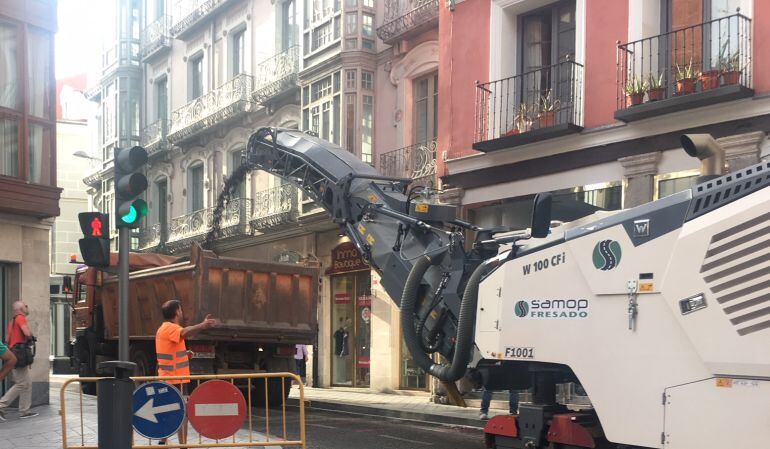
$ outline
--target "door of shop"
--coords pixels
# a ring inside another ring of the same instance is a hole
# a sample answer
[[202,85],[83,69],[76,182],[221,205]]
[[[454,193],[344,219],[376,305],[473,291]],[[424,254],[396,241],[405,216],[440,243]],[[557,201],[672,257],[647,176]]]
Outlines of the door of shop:
[[351,243],[343,243],[332,251],[333,264],[327,272],[331,280],[331,308],[332,386],[370,387],[371,315],[371,280],[370,269],[363,261],[360,254]]

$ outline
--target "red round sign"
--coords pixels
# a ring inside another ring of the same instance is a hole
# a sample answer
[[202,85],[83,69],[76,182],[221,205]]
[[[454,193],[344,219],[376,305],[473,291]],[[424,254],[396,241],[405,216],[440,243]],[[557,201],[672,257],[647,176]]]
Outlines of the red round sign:
[[194,390],[190,396],[187,405],[187,416],[193,428],[205,437],[213,439],[223,439],[231,436],[239,430],[245,420],[246,408],[246,402],[240,390],[231,383],[221,380],[212,380],[203,383]]

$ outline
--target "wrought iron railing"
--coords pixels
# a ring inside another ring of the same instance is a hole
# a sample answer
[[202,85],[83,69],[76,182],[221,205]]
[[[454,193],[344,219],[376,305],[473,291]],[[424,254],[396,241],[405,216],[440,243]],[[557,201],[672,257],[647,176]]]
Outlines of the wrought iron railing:
[[425,143],[416,144],[381,154],[379,162],[379,170],[383,175],[388,176],[414,179],[417,184],[435,186],[437,144],[436,140],[432,140]]
[[175,143],[185,139],[208,127],[219,124],[243,112],[250,111],[252,104],[250,98],[253,85],[253,77],[245,74],[240,74],[216,89],[203,95],[172,112],[171,125],[169,132],[169,141]]
[[500,80],[477,84],[475,120],[476,121],[474,142],[481,142],[566,124],[582,126],[582,82],[583,66],[573,61],[566,61]]
[[174,23],[171,29],[172,35],[176,36],[182,33],[200,21],[204,17],[222,4],[229,0],[178,0],[174,17],[179,21]]
[[147,151],[150,156],[166,149],[167,149],[166,140],[168,129],[168,120],[159,120],[143,128],[141,136],[141,144]]
[[146,250],[158,247],[165,239],[165,231],[160,222],[152,225],[145,227],[139,235],[139,250]]
[[750,88],[752,84],[751,56],[752,52],[751,35],[751,19],[738,13],[728,16],[617,46],[617,109],[621,110],[647,102],[656,101],[710,90],[729,85],[740,85]]
[[161,48],[168,47],[171,45],[170,33],[171,21],[171,17],[163,15],[159,18],[150,24],[143,30],[141,40],[141,47],[140,52],[143,59],[154,53]]
[[404,37],[409,33],[415,30],[421,29],[438,21],[438,0],[423,0],[415,2],[417,4],[410,10],[390,21],[385,23],[377,29],[377,36],[387,44],[392,43],[399,39]]
[[254,77],[254,100],[261,103],[289,89],[297,86],[297,77],[299,65],[299,46],[293,46],[287,50],[277,54],[258,64]]
[[251,226],[254,231],[261,231],[267,229],[294,222],[299,214],[298,203],[298,199],[299,193],[297,188],[290,184],[285,184],[280,186],[264,190],[257,192],[254,198],[253,210],[251,220]]
[[[211,228],[213,217],[214,208],[208,208],[199,210],[189,214],[173,218],[170,222],[168,240],[168,245],[172,251],[194,240],[203,240]],[[219,238],[225,238],[240,235],[250,235],[249,220],[252,214],[252,200],[247,198],[234,198],[227,203],[222,213]]]

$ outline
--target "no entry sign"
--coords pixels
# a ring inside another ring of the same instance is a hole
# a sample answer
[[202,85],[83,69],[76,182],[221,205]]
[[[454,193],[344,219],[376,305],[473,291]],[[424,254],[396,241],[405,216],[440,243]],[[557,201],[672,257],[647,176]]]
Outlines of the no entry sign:
[[243,395],[238,388],[228,382],[220,380],[211,380],[202,384],[193,391],[188,400],[187,407],[188,419],[195,430],[205,437],[213,439],[223,439],[233,435],[239,430],[244,421],[246,413],[246,403]]

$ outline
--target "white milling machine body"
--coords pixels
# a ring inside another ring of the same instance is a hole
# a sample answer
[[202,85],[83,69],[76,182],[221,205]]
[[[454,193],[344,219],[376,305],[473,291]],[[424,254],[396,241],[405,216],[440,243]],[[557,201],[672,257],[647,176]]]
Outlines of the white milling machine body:
[[[383,278],[383,286],[402,309],[402,332],[417,364],[447,383],[469,374],[490,389],[529,389],[531,400],[521,403],[518,416],[495,416],[486,426],[488,448],[642,448],[709,449],[770,447],[770,188],[770,162],[718,177],[724,164],[721,151],[709,135],[682,136],[687,153],[703,159],[701,182],[692,189],[641,206],[548,229],[550,196],[536,196],[531,234],[478,228],[453,218],[450,208],[429,198],[405,193],[408,181],[382,177],[340,148],[296,131],[261,129],[250,138],[247,158],[254,168],[264,169],[293,182],[328,210]],[[434,365],[428,354],[436,351],[452,362],[447,366]],[[471,250],[464,250],[464,236],[477,234]],[[591,401],[568,401],[577,392]]]

